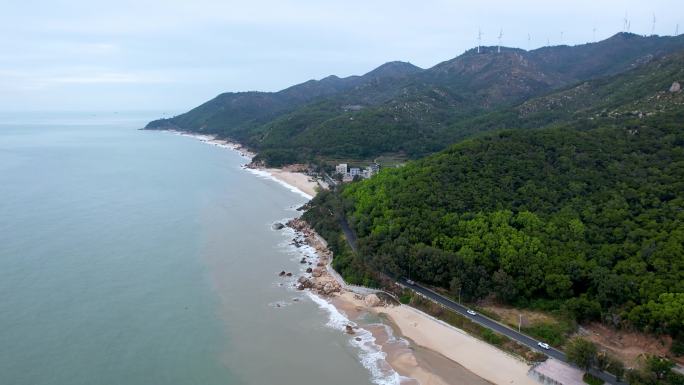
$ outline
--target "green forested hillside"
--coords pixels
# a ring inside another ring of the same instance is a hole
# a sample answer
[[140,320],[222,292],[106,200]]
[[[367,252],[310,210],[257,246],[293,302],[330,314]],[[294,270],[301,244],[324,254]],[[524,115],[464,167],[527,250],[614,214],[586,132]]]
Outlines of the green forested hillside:
[[505,131],[461,142],[440,153],[395,169],[388,169],[369,180],[344,186],[340,194],[323,194],[313,200],[305,217],[317,227],[332,226],[328,208],[344,212],[359,237],[360,257],[346,254],[335,265],[353,280],[371,271],[380,271],[393,276],[410,276],[419,281],[457,291],[473,301],[493,294],[502,301],[518,305],[562,310],[579,320],[601,319],[616,325],[633,325],[650,331],[675,334],[684,332],[684,122],[684,108],[634,120],[597,119],[580,128],[564,126],[540,130]]
[[[388,63],[365,75],[346,78],[330,77],[297,85],[276,93],[226,93],[186,113],[173,118],[150,122],[148,129],[172,128],[219,135],[245,144],[260,153],[256,160],[273,165],[331,159],[368,159],[386,154],[417,158],[445,148],[450,144],[476,133],[509,127],[524,127],[540,121],[546,123],[558,118],[556,112],[550,113],[543,103],[539,109],[513,111],[511,107],[526,101],[584,81],[624,73],[664,56],[684,49],[684,36],[671,37],[643,36],[621,33],[601,42],[574,46],[546,47],[531,51],[503,47],[499,54],[495,47],[483,47],[480,53],[470,50],[455,58],[423,70],[409,64],[397,62]],[[569,107],[566,116],[575,112]]]

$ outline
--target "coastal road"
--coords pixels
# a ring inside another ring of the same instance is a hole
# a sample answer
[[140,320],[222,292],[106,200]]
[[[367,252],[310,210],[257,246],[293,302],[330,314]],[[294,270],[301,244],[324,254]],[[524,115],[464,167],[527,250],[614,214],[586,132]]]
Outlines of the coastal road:
[[[460,314],[485,327],[531,348],[547,355],[562,362],[569,363],[566,356],[563,352],[553,348],[547,350],[541,348],[536,344],[540,341],[517,331],[494,320],[480,314],[473,316],[467,313],[468,308],[416,283],[410,285],[405,279],[401,278],[398,282],[402,285],[415,291],[453,311]],[[619,381],[613,376],[607,373],[594,370],[590,370],[590,373],[602,379],[608,383],[618,385],[626,385],[626,383]]]
[[[567,359],[566,355],[561,351],[554,348],[543,349],[537,345],[539,341],[499,322],[480,314],[473,316],[467,313],[468,308],[454,301],[435,292],[416,283],[410,284],[403,278],[399,278],[398,283],[419,293],[439,304],[459,314],[468,318],[484,327],[506,336],[534,350],[539,351],[548,356],[573,366]],[[340,217],[339,222],[349,246],[357,253],[357,238],[355,234],[344,217]],[[587,371],[597,377],[602,379],[606,383],[614,385],[629,385],[625,382],[619,381],[611,374],[593,369]]]
[[348,244],[355,253],[359,252],[357,251],[357,239],[355,234],[344,217],[339,217],[339,224],[345,235]]

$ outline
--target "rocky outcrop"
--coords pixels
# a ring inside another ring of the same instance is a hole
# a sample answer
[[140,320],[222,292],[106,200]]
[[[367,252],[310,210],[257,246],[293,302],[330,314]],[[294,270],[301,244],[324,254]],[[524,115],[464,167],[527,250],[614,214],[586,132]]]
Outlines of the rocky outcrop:
[[375,294],[370,294],[366,296],[365,295],[364,302],[365,304],[370,307],[377,307],[382,305],[382,302],[380,298]]
[[679,82],[675,81],[675,83],[674,81],[669,89],[669,92],[673,93],[682,91],[681,90],[681,85]]
[[297,290],[302,290],[312,288],[314,284],[312,280],[306,277],[302,276],[298,279]]
[[341,290],[341,286],[334,281],[317,281],[311,278],[302,276],[298,279],[296,287],[299,290],[311,289],[320,295],[329,296],[335,293],[339,293]]

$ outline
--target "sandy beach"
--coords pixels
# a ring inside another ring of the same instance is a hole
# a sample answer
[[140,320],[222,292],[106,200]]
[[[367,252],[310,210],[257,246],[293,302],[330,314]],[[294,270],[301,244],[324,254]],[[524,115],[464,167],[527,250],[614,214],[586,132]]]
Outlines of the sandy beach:
[[[402,384],[467,385],[484,385],[488,384],[505,385],[532,385],[538,383],[528,375],[530,366],[518,358],[500,350],[462,331],[409,306],[385,303],[374,294],[360,295],[349,290],[326,269],[332,255],[319,236],[302,221],[294,220],[288,224],[306,235],[307,243],[318,251],[320,262],[309,277],[303,276],[298,281],[300,290],[312,290],[330,302],[353,322],[370,331],[386,356],[386,360],[394,370],[402,376],[410,379],[402,381]],[[387,333],[387,328],[363,324],[364,315],[369,313],[382,319],[391,326],[391,333]]]
[[294,171],[290,171],[286,168],[279,169],[275,168],[265,168],[260,170],[262,170],[270,174],[274,178],[294,187],[311,196],[315,196],[319,187],[318,183],[304,173]]

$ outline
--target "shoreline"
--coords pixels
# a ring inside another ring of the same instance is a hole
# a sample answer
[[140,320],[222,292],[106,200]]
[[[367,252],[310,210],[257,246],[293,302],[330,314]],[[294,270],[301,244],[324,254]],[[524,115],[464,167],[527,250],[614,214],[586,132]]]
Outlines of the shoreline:
[[292,170],[286,167],[280,168],[269,168],[252,166],[251,163],[256,154],[238,143],[220,139],[213,135],[199,134],[175,130],[162,130],[176,135],[188,137],[195,139],[207,144],[235,151],[241,156],[249,162],[242,165],[243,168],[257,176],[273,180],[282,185],[291,191],[301,195],[308,200],[312,199],[316,195],[319,184],[311,179],[309,176],[301,172]]
[[[537,385],[536,381],[527,375],[530,365],[466,333],[409,306],[384,303],[376,294],[359,295],[349,290],[328,271],[332,255],[324,240],[304,222],[297,217],[288,221],[286,226],[295,231],[295,238],[302,240],[302,244],[313,249],[315,264],[299,277],[295,284],[296,289],[305,291],[318,306],[329,313],[328,326],[350,335],[350,343],[359,349],[359,358],[362,364],[370,373],[374,383],[404,385]],[[235,151],[247,161],[242,168],[256,176],[271,180],[309,200],[316,195],[319,184],[303,173],[286,168],[273,168],[255,167],[250,164],[255,154],[237,143],[219,139],[212,135],[205,135],[172,130],[164,130],[173,134],[194,138],[208,144]],[[303,260],[309,258],[302,249]],[[374,318],[374,322],[367,322],[368,317]]]
[[[316,232],[300,219],[292,219],[287,225],[303,235],[307,245],[315,249],[320,261],[309,276],[304,275],[298,279],[298,289],[312,292],[344,314],[351,323],[344,331],[353,336],[357,327],[370,331],[383,354],[383,359],[401,377],[400,384],[488,385],[534,385],[539,384],[527,374],[531,366],[521,360],[458,329],[409,306],[389,303],[374,294],[359,295],[344,287],[327,269],[332,254]],[[378,328],[378,322],[363,324],[367,315],[380,320],[388,328]]]

